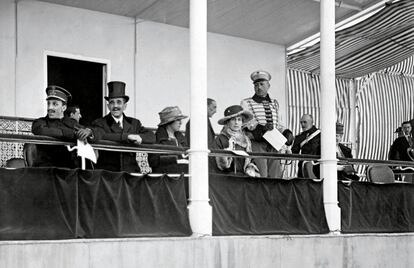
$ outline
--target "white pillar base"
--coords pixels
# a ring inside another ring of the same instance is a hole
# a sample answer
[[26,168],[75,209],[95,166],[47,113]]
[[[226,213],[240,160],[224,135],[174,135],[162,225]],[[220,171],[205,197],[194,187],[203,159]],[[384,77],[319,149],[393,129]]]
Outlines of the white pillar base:
[[326,215],[328,226],[331,233],[340,233],[341,221],[341,211],[336,202],[332,203],[330,203],[324,202],[325,215]]
[[208,154],[209,150],[201,149],[190,149],[189,152],[190,163],[189,168],[190,168],[189,193],[190,193],[189,200],[189,218],[191,227],[193,232],[193,236],[208,236],[212,234],[212,208],[209,203],[209,194],[208,171]]
[[340,209],[338,205],[338,197],[337,190],[338,192],[337,183],[337,159],[323,159],[325,160],[320,160],[321,164],[321,178],[324,178],[323,185],[324,190],[323,195],[325,213],[328,225],[330,232],[339,232],[341,229],[341,213]]
[[188,207],[189,213],[190,226],[191,226],[193,232],[193,236],[197,237],[204,236],[212,236],[212,208],[209,204],[208,200],[190,200],[190,203]]

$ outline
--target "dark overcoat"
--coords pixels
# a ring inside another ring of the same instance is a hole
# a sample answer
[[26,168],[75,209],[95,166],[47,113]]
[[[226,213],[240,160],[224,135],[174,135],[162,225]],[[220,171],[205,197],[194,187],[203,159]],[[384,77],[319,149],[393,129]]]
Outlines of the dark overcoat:
[[[214,157],[209,157],[209,168],[210,172],[217,173],[236,174],[240,176],[247,176],[244,172],[244,170],[245,158],[241,157],[234,157],[232,162],[229,168],[222,170],[219,169],[217,165],[216,158]],[[221,149],[221,150],[225,149],[229,147],[229,141],[230,137],[226,134],[220,133],[220,134],[216,136],[214,146],[213,144],[213,149]],[[244,148],[237,144],[235,144],[235,148],[236,150],[245,151],[245,148]]]
[[[318,129],[314,126],[313,126],[308,130],[304,131],[295,137],[295,138],[291,151],[295,154],[301,154],[316,155],[320,155],[321,151],[321,137],[320,133],[314,137],[306,143],[301,147],[300,145],[306,138],[314,133]],[[302,166],[303,161],[299,161],[298,164],[298,177],[303,177]],[[314,171],[315,175],[319,177],[319,165],[315,165],[314,167]]]
[[[207,129],[208,133],[207,137],[208,139],[208,148],[212,148],[212,147],[214,144],[215,140],[215,136],[216,136],[213,128],[211,124],[211,122],[209,118],[207,118]],[[187,143],[187,145],[190,146],[190,120],[186,123],[185,136]]]
[[[356,172],[353,166],[354,165],[345,165],[343,170],[338,170],[337,175],[338,180],[359,180],[359,178],[356,174]],[[350,148],[343,144],[339,143],[339,147],[344,157],[347,158],[351,159],[353,158],[352,151]]]
[[[188,164],[177,164],[177,159],[182,159],[182,155],[170,154],[153,154],[150,158],[150,165],[154,173],[188,173]],[[180,131],[176,131],[174,134],[176,141],[169,138],[166,128],[164,126],[160,126],[155,133],[156,137],[156,143],[159,144],[166,145],[175,146],[183,148],[184,147],[188,147],[187,142],[184,136]]]
[[[407,149],[410,148],[410,144],[405,136],[401,136],[396,139],[393,143],[390,149],[389,155],[389,159],[392,160],[411,161],[412,161],[408,154]],[[413,139],[410,136],[409,139]]]
[[[131,142],[127,139],[129,134],[139,134],[142,139],[142,144],[151,144],[155,143],[155,136],[151,130],[144,128],[139,120],[131,117],[123,116],[122,128],[117,125],[110,113],[102,118],[96,119],[91,125],[101,132],[101,139],[106,140],[129,144]],[[98,168],[114,171],[136,172],[140,172],[136,159],[136,152],[118,152],[106,151],[100,150],[97,165]]]
[[[76,141],[77,138],[75,133],[78,128],[85,128],[72,118],[64,117],[61,119],[52,119],[47,116],[34,120],[32,127],[32,133],[36,135],[42,135],[52,137],[66,141]],[[36,145],[36,155],[33,161],[33,166],[37,167],[48,166],[72,168],[77,168],[79,163],[75,151],[69,152],[65,145]],[[98,139],[99,134],[92,129],[93,137],[88,141],[94,141]]]

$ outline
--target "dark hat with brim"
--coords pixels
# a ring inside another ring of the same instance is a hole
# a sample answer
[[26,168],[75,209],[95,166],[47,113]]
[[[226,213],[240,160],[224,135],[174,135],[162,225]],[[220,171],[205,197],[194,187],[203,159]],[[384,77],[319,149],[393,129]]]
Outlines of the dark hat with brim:
[[160,126],[179,120],[187,118],[188,116],[182,114],[182,113],[178,106],[170,106],[172,107],[168,107],[164,108],[161,112],[159,112],[160,119],[160,123],[157,125]]
[[46,88],[46,92],[47,96],[46,100],[53,99],[57,99],[62,101],[66,103],[70,101],[72,97],[72,95],[65,89],[61,87],[53,85],[51,85]]
[[242,106],[238,105],[234,105],[225,109],[224,113],[224,117],[219,120],[218,119],[218,124],[223,125],[224,125],[228,122],[227,121],[235,117],[239,116],[243,116],[245,122],[250,121],[253,117],[252,113],[246,110],[244,110]]
[[117,98],[124,98],[126,103],[127,102],[129,101],[129,96],[125,95],[125,89],[126,85],[124,82],[118,81],[112,81],[107,83],[108,87],[108,96],[104,96],[105,100],[109,101],[110,99]]

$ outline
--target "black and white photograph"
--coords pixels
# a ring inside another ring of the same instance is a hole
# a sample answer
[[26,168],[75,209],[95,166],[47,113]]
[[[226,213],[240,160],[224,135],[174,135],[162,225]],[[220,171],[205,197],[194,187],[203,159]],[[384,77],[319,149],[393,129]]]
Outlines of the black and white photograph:
[[0,0],[0,207],[0,268],[273,268],[414,267],[414,82],[414,0]]

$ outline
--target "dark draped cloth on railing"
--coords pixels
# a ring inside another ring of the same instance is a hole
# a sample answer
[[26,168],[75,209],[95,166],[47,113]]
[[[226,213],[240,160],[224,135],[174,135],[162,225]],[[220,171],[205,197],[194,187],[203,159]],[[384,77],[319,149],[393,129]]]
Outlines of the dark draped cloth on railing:
[[319,234],[328,233],[329,231],[326,221],[323,203],[322,181],[317,182],[309,179],[295,179],[291,180],[239,177],[228,175],[210,174],[210,197],[213,210],[213,235],[234,235],[295,234]]
[[91,170],[47,168],[26,168],[13,170],[0,169],[0,240],[92,238],[103,238],[151,236],[187,236],[192,234],[189,224],[184,182],[183,177],[171,178],[166,175],[157,177],[143,176],[133,176],[123,172],[111,172],[100,170]]
[[343,233],[347,233],[398,232],[414,232],[414,184],[407,183],[379,184],[363,182],[353,182],[349,184],[338,183],[338,196],[341,209],[341,229]]
[[[188,189],[187,181],[181,176],[175,179],[167,175],[135,176],[122,172],[110,172],[102,170],[91,170],[48,168],[24,168],[14,170],[0,169],[0,240],[44,239],[98,238],[169,236],[187,236],[191,234],[187,207]],[[321,234],[329,232],[326,221],[323,202],[323,182],[306,179],[264,179],[210,173],[210,200],[213,210],[213,235],[256,235],[279,234]],[[338,183],[339,205],[341,209],[342,233],[372,232],[414,232],[414,184],[377,184],[365,182]],[[170,146],[152,145],[141,145],[137,146],[101,141],[93,145],[94,149],[134,152],[141,151],[151,153],[184,153],[185,149]],[[45,144],[74,145],[69,142],[59,141],[50,137],[0,134],[0,140]],[[364,159],[340,159],[341,164],[395,165],[414,166],[414,162],[368,160]],[[256,158],[261,157],[315,160],[319,156],[253,154],[248,157]],[[234,156],[231,152],[220,150],[213,150],[209,156]]]

